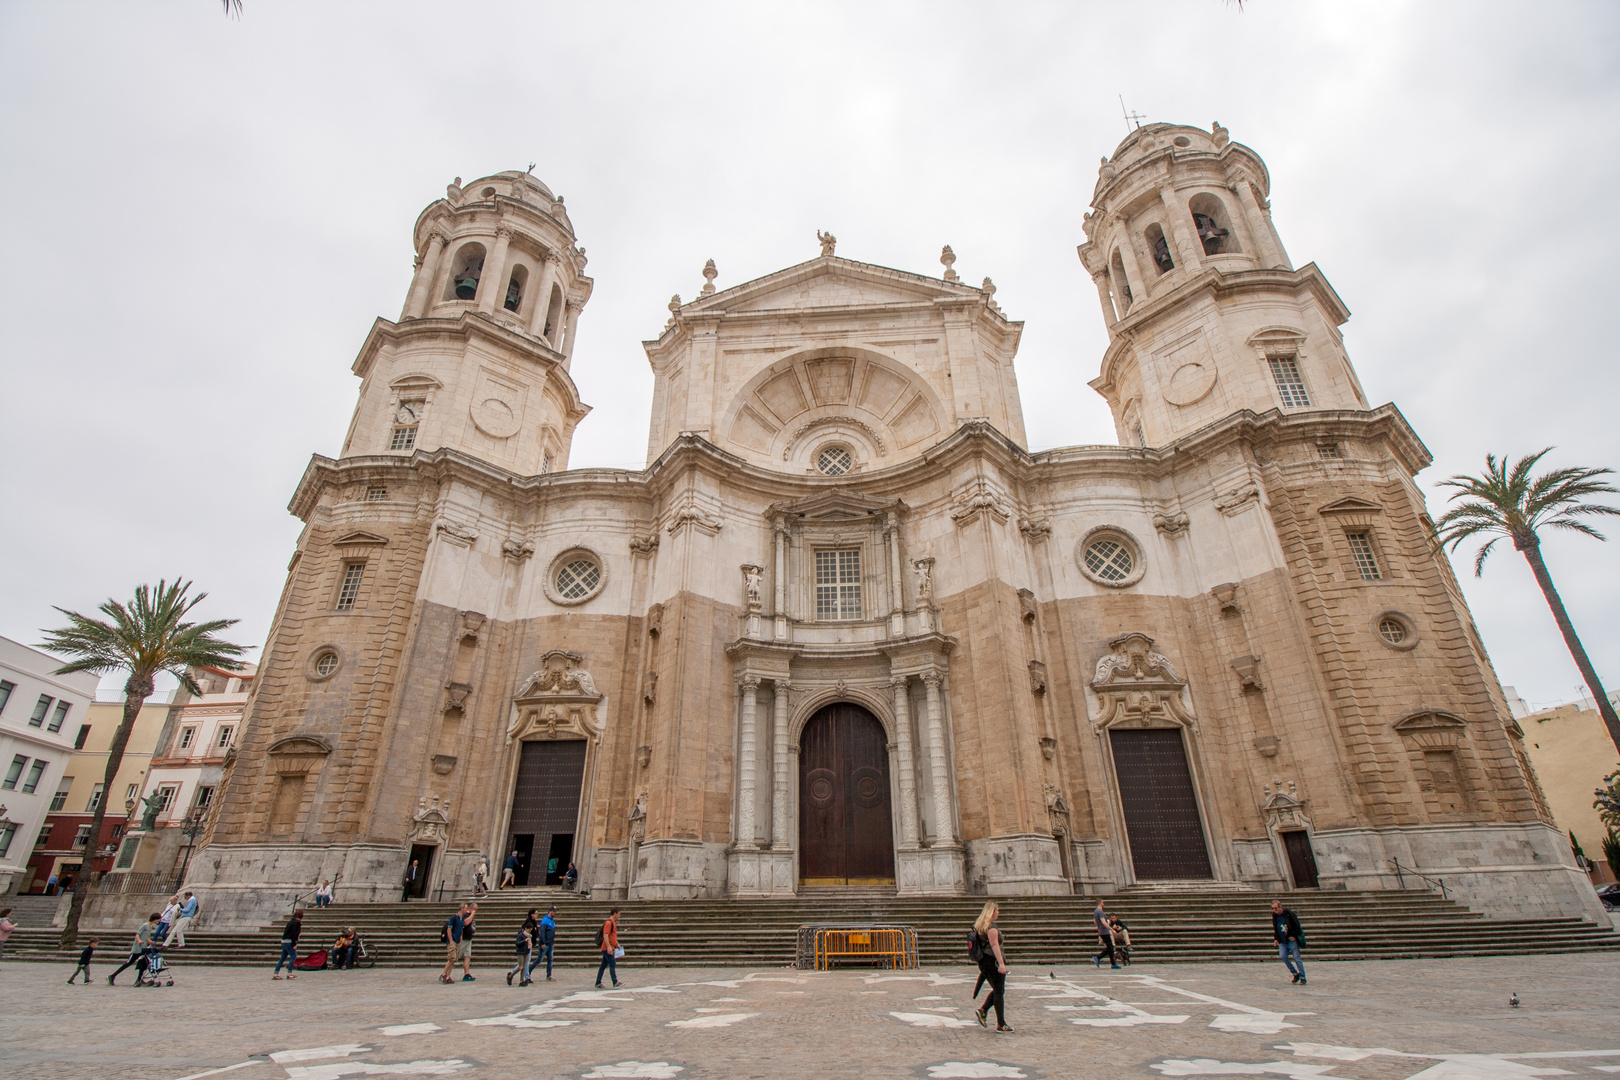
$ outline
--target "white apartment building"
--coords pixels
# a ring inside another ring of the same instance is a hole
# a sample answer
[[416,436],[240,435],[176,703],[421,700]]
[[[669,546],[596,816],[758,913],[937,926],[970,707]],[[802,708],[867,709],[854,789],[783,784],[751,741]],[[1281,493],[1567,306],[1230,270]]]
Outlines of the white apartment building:
[[[203,692],[201,697],[180,698],[184,703],[170,713],[156,747],[139,799],[143,800],[156,790],[162,798],[157,823],[160,828],[180,826],[188,816],[206,817],[219,784],[225,760],[234,744],[257,666],[248,663],[239,670],[200,668],[191,673]],[[134,814],[138,818],[144,808],[138,803]]]
[[28,885],[30,855],[47,827],[46,822],[74,746],[73,741],[97,688],[98,678],[90,673],[62,676],[51,674],[62,665],[61,659],[0,636],[0,894],[11,894]]

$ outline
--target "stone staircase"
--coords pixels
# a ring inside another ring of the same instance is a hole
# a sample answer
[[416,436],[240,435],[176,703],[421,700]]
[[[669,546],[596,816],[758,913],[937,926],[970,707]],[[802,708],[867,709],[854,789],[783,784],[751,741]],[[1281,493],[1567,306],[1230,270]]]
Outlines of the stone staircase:
[[[622,901],[621,936],[631,966],[788,966],[794,962],[795,930],[801,924],[892,922],[916,927],[922,963],[967,965],[964,936],[984,898],[904,899],[887,890],[816,890],[791,900]],[[1306,927],[1310,960],[1339,960],[1620,951],[1620,934],[1577,918],[1492,920],[1430,892],[1294,892],[1284,898]],[[1268,894],[1235,889],[1158,890],[1109,896],[1107,906],[1129,924],[1137,963],[1263,960],[1272,957]],[[383,965],[430,967],[443,961],[438,929],[452,911],[452,902],[344,904],[306,912],[302,952],[328,945],[345,924],[359,928]],[[513,940],[527,908],[558,905],[557,964],[595,965],[594,932],[612,905],[553,889],[509,889],[480,898],[476,964],[487,974],[511,963]],[[1097,949],[1090,918],[1091,900],[1079,897],[1013,897],[1002,900],[1001,924],[1015,965],[1085,963]],[[168,955],[177,972],[191,964],[272,966],[278,954],[281,923],[256,931],[188,933],[188,947]],[[7,957],[66,960],[55,932],[23,928],[12,937]],[[101,933],[100,958],[122,957],[134,932]]]

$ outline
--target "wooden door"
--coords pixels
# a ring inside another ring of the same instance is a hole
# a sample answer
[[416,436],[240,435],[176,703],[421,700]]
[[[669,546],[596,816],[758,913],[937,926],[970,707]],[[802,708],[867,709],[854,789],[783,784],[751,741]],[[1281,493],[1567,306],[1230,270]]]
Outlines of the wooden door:
[[1295,888],[1318,888],[1318,873],[1308,833],[1304,830],[1294,830],[1281,833],[1289,863]]
[[1135,875],[1138,880],[1187,879],[1208,879],[1213,876],[1181,729],[1175,728],[1110,730],[1110,739]]
[[520,846],[519,837],[527,835],[530,858],[524,867],[528,884],[550,883],[546,876],[544,862],[553,848],[553,837],[559,834],[575,835],[577,828],[587,745],[584,740],[527,741],[522,745],[508,834],[508,844],[499,861],[503,864],[507,853]]
[[822,709],[808,722],[801,737],[800,766],[800,875],[806,885],[893,884],[894,870],[889,773],[885,733],[880,723],[866,710],[842,702]]

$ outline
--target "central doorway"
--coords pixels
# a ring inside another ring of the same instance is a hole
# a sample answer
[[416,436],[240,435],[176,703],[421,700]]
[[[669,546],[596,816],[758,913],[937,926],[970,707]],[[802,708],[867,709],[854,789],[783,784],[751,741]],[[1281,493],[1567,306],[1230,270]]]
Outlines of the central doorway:
[[800,877],[804,885],[886,885],[895,883],[889,767],[884,728],[872,714],[853,704],[838,703],[819,710],[803,728],[800,751]]
[[520,886],[558,883],[573,856],[587,745],[583,739],[523,742],[514,794],[507,846],[495,863],[502,866],[507,856],[515,850],[520,858],[514,881]]
[[1180,728],[1152,728],[1148,729],[1112,729],[1109,733],[1135,876],[1138,880],[1209,879],[1213,877],[1199,808]]

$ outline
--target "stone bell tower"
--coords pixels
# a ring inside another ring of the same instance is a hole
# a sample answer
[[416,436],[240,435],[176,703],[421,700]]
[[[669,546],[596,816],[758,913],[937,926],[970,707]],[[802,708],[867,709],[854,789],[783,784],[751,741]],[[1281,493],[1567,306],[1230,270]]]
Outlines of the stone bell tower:
[[566,469],[573,430],[587,412],[568,374],[578,317],[593,288],[562,200],[526,172],[507,171],[461,186],[458,180],[420,215],[415,226],[416,272],[399,322],[376,321],[352,368],[364,381],[342,457],[452,448],[525,476]]
[[1269,176],[1262,159],[1216,122],[1210,131],[1159,122],[1134,130],[1102,164],[1078,254],[1097,287],[1110,341],[1098,378],[1090,384],[1109,401],[1122,445],[1163,446],[1236,411],[1365,410],[1368,405],[1343,346],[1339,329],[1350,312],[1313,263],[1294,270],[1269,213]]

